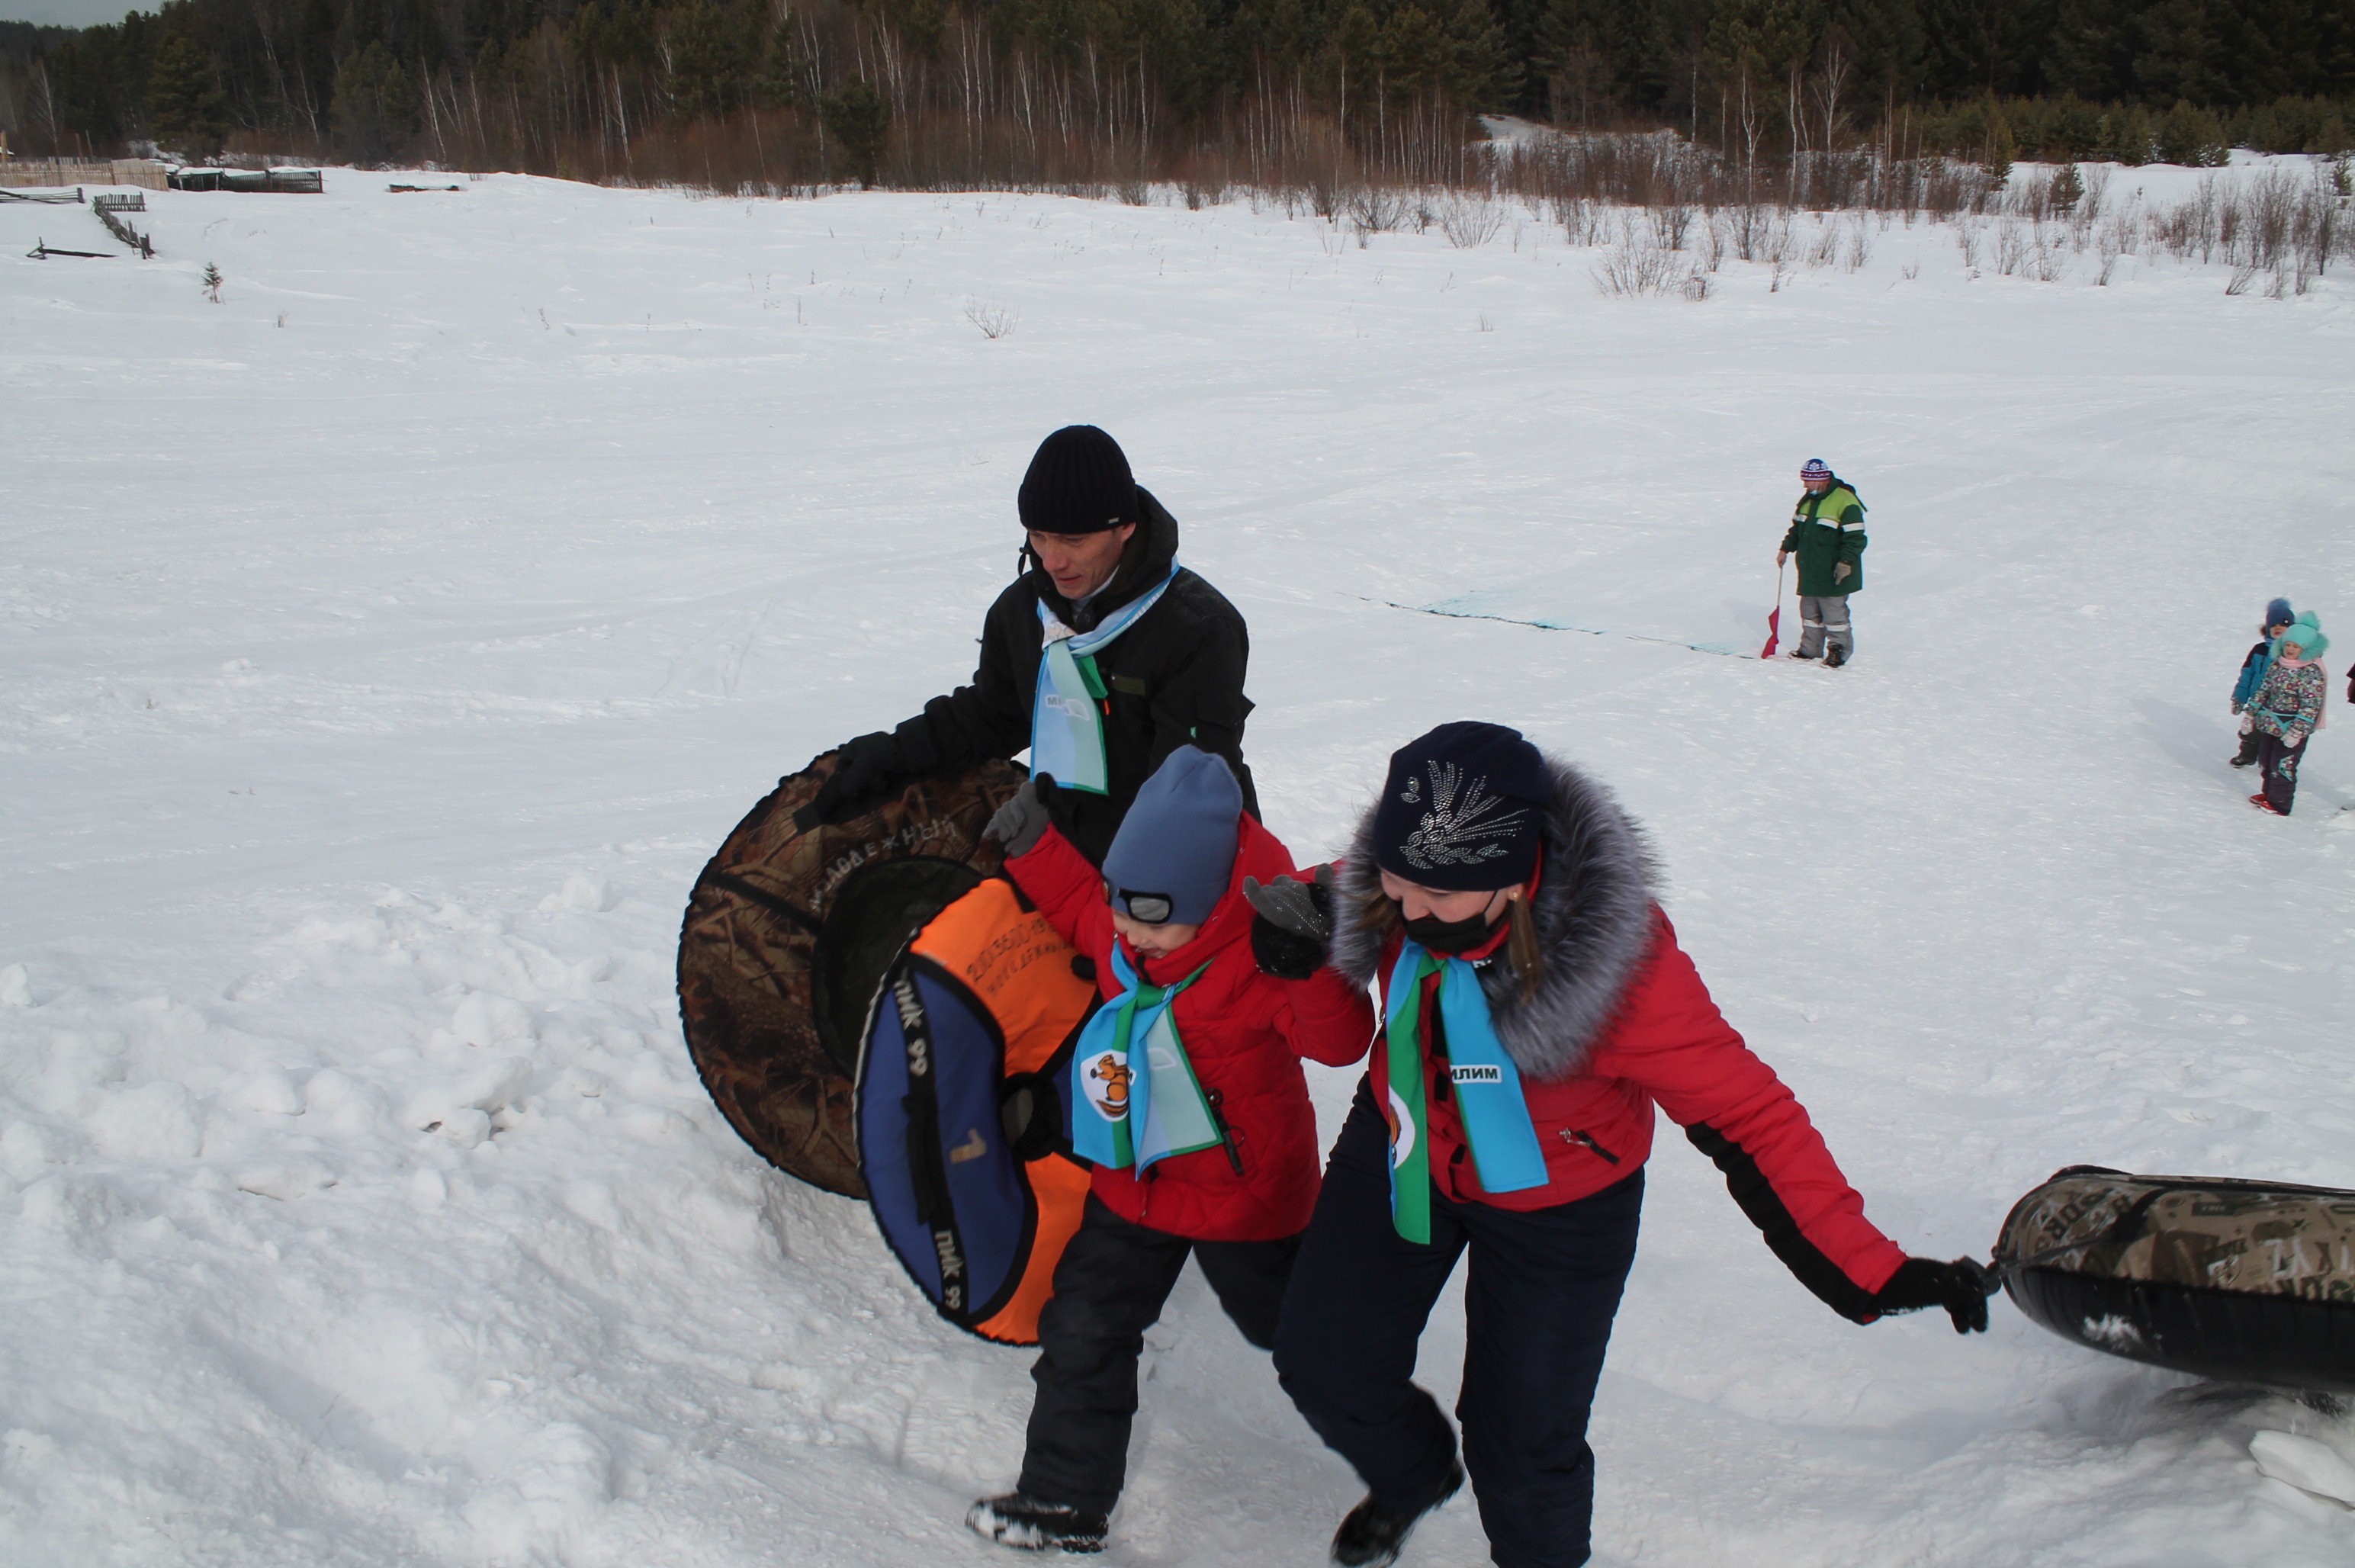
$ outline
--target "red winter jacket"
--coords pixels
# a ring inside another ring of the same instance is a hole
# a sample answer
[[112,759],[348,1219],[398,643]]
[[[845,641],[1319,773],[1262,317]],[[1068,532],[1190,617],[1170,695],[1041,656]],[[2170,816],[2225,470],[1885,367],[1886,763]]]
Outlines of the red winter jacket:
[[[1320,1184],[1320,1152],[1300,1056],[1341,1067],[1362,1055],[1374,1023],[1365,988],[1325,969],[1307,981],[1285,981],[1260,972],[1250,945],[1252,910],[1240,890],[1245,875],[1264,882],[1296,870],[1284,845],[1245,813],[1231,884],[1193,943],[1159,959],[1138,963],[1133,951],[1124,952],[1145,981],[1173,985],[1209,962],[1209,969],[1173,1003],[1174,1020],[1188,1058],[1205,1093],[1215,1091],[1242,1170],[1238,1174],[1225,1147],[1200,1150],[1156,1161],[1141,1179],[1133,1169],[1098,1167],[1092,1175],[1093,1193],[1123,1218],[1172,1234],[1205,1241],[1271,1240],[1295,1234],[1307,1225]],[[1099,870],[1051,827],[1030,852],[1007,862],[1006,869],[1064,938],[1096,963],[1102,995],[1118,994],[1110,958],[1116,937]]]
[[[1523,999],[1498,940],[1465,957],[1478,965],[1494,1029],[1521,1073],[1524,1100],[1544,1152],[1549,1180],[1543,1187],[1492,1195],[1482,1190],[1443,1065],[1433,1061],[1429,1030],[1440,1009],[1428,993],[1421,1015],[1433,1179],[1444,1195],[1519,1211],[1551,1207],[1593,1194],[1635,1172],[1650,1155],[1656,1104],[1724,1171],[1733,1196],[1787,1267],[1837,1311],[1863,1323],[1879,1316],[1870,1298],[1887,1284],[1906,1254],[1874,1227],[1796,1098],[1723,1019],[1649,891],[1650,866],[1636,832],[1605,792],[1560,763],[1540,882],[1532,899],[1546,967],[1536,997]],[[1334,967],[1388,987],[1402,933],[1367,931],[1363,913],[1381,899],[1369,815],[1340,877]],[[1371,1067],[1377,1104],[1387,1104],[1386,1051],[1377,1047]]]

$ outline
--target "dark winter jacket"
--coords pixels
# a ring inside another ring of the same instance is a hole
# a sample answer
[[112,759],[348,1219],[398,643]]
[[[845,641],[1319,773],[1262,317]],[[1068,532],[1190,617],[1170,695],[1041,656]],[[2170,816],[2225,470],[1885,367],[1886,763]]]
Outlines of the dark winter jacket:
[[2232,709],[2236,714],[2248,703],[2261,687],[2274,654],[2273,639],[2264,638],[2254,644],[2246,655],[2232,694]]
[[[1606,791],[1565,764],[1554,763],[1555,791],[1533,908],[1546,964],[1537,993],[1525,1003],[1498,942],[1476,958],[1497,1039],[1515,1061],[1550,1178],[1544,1187],[1491,1196],[1481,1189],[1442,1063],[1434,1061],[1428,1029],[1439,1008],[1423,1007],[1431,1171],[1448,1197],[1526,1211],[1578,1200],[1627,1177],[1649,1157],[1656,1103],[1724,1173],[1735,1199],[1793,1274],[1838,1312],[1859,1322],[1878,1316],[1870,1301],[1905,1259],[1902,1251],[1865,1219],[1862,1206],[1794,1095],[1722,1018],[1652,895],[1652,862],[1636,827]],[[1388,984],[1401,933],[1367,929],[1364,917],[1381,899],[1369,811],[1341,875],[1332,965],[1353,979]],[[1376,1050],[1373,1069],[1376,1104],[1387,1102],[1385,1052]]]
[[[1809,596],[1835,596],[1858,592],[1864,584],[1861,558],[1868,542],[1864,530],[1864,508],[1853,488],[1837,478],[1821,496],[1804,491],[1780,549],[1797,554],[1797,592]],[[1845,563],[1852,569],[1845,578],[1836,576],[1836,567]]]
[[[1058,821],[1090,861],[1100,863],[1136,792],[1171,752],[1188,742],[1224,757],[1236,771],[1249,812],[1258,813],[1252,780],[1241,759],[1242,731],[1252,704],[1242,694],[1249,641],[1243,618],[1215,588],[1189,570],[1181,570],[1156,604],[1094,658],[1107,687],[1105,736],[1110,791],[1103,796],[1065,792],[1070,814]],[[1143,517],[1111,582],[1077,610],[1036,564],[1003,592],[986,615],[979,663],[971,684],[927,702],[922,714],[897,726],[897,773],[911,778],[954,769],[987,758],[1010,758],[1028,747],[1043,638],[1039,603],[1083,634],[1167,577],[1178,548],[1178,525],[1141,485],[1137,492]]]
[[[1209,968],[1172,1003],[1175,1025],[1195,1075],[1227,1125],[1231,1145],[1166,1157],[1139,1176],[1131,1168],[1096,1168],[1092,1190],[1120,1217],[1167,1233],[1209,1241],[1272,1240],[1298,1233],[1307,1223],[1320,1186],[1320,1152],[1300,1056],[1342,1067],[1363,1054],[1374,1020],[1366,991],[1327,968],[1304,982],[1278,979],[1259,970],[1251,945],[1252,910],[1240,890],[1245,875],[1266,882],[1296,869],[1281,842],[1246,814],[1228,890],[1192,943],[1161,958],[1135,965],[1143,980],[1174,985],[1208,963]],[[1100,873],[1051,828],[1031,851],[1007,863],[1007,870],[1064,938],[1096,963],[1100,988],[1107,999],[1118,992],[1110,957],[1116,938]]]

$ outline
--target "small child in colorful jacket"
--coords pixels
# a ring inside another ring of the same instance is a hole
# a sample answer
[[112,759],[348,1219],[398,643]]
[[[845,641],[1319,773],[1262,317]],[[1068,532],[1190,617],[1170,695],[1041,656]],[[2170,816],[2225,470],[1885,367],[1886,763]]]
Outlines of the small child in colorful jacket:
[[2257,738],[2264,788],[2250,797],[2252,804],[2278,815],[2289,816],[2294,800],[2298,763],[2307,739],[2326,723],[2327,673],[2320,661],[2329,645],[2314,612],[2301,613],[2280,635],[2264,683],[2248,707]]
[[2261,629],[2263,635],[2245,656],[2232,698],[2232,713],[2243,717],[2239,751],[2230,763],[2234,767],[2251,766],[2257,759],[2258,737],[2253,721],[2243,710],[2261,687],[2274,654],[2275,640],[2295,619],[2291,603],[2285,597],[2276,597],[2269,603]]

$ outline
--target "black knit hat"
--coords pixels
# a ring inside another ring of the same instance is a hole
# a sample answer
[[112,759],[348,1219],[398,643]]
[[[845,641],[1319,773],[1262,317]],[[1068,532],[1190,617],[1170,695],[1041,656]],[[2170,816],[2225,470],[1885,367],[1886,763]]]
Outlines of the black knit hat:
[[1535,868],[1552,790],[1552,777],[1541,753],[1517,731],[1487,722],[1461,721],[1440,726],[1393,753],[1373,825],[1373,856],[1379,867],[1420,886],[1448,891],[1499,889],[1525,882]]
[[1104,430],[1090,425],[1075,425],[1054,432],[1038,448],[1020,486],[1017,499],[1021,521],[1027,530],[1057,534],[1083,534],[1103,531],[1141,519],[1135,486],[1128,462],[1117,443]]

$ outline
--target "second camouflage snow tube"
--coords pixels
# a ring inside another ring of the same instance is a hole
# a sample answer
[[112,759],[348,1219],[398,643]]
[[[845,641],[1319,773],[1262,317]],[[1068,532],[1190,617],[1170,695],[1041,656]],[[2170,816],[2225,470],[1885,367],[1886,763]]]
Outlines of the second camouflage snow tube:
[[2041,1326],[2089,1348],[2162,1367],[2217,1379],[2342,1393],[2355,1392],[2355,1191],[2232,1179],[2134,1175],[2097,1167],[2071,1167],[2022,1197],[2005,1221],[1993,1261],[2013,1302]]
[[995,812],[1018,791],[1026,773],[1013,763],[992,760],[954,774],[919,781],[847,820],[802,829],[793,820],[834,771],[835,753],[784,779],[738,824],[698,878],[684,918],[678,956],[678,993],[687,1044],[707,1087],[739,1134],[774,1166],[828,1191],[864,1199],[853,1123],[853,1083],[867,1011],[882,975],[915,931],[998,869],[1002,856],[981,833]]

